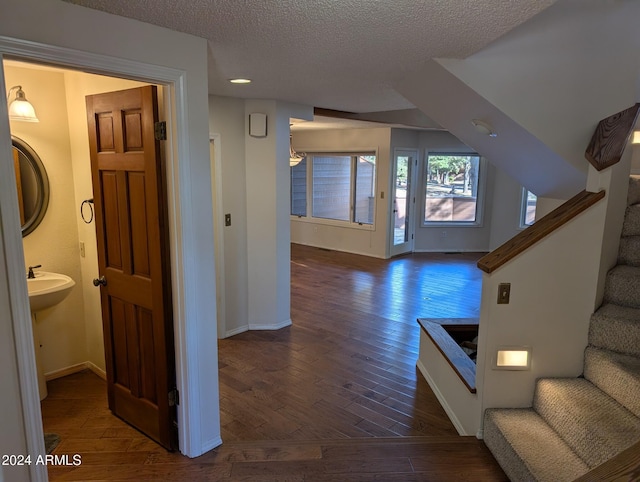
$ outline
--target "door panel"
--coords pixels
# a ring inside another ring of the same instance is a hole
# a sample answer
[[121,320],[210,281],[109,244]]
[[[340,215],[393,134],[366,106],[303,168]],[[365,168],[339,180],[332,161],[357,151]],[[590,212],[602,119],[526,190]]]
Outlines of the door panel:
[[414,230],[413,213],[415,205],[414,178],[416,169],[417,152],[408,150],[397,150],[394,156],[391,199],[392,205],[392,217],[390,225],[389,245],[390,255],[393,256],[413,251],[414,242]]
[[87,107],[98,246],[99,273],[107,282],[101,289],[109,406],[112,412],[168,448],[177,448],[175,408],[169,405],[168,393],[175,385],[174,349],[166,224],[164,216],[163,177],[159,143],[154,139],[154,124],[157,119],[156,87],[150,86],[87,97]]

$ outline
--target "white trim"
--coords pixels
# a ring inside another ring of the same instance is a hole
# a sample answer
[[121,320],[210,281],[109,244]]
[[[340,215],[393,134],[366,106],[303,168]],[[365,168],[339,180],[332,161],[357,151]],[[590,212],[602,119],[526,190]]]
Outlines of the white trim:
[[46,373],[45,378],[46,381],[50,381],[80,372],[81,372],[87,369],[91,370],[95,374],[102,379],[106,381],[106,372],[92,362],[87,360],[86,362],[80,363]]
[[476,248],[454,249],[418,249],[414,250],[414,253],[442,253],[446,254],[465,253],[490,253],[486,246],[482,248]]
[[246,326],[239,327],[225,332],[224,334],[224,338],[227,338],[244,332],[249,331],[249,325],[244,325]]
[[461,423],[449,405],[435,382],[430,375],[419,358],[415,364],[429,385],[457,431],[460,436],[468,436],[473,434],[466,433]]
[[[481,228],[484,227],[484,216],[487,179],[489,175],[489,167],[486,158],[478,153],[469,153],[457,151],[446,152],[432,151],[426,150],[425,155],[423,176],[421,180],[422,191],[421,196],[421,219],[420,228],[441,227]],[[476,202],[476,221],[425,221],[426,203],[426,196],[427,192],[426,179],[428,172],[428,160],[430,155],[455,156],[467,156],[479,158],[478,167],[478,178]]]
[[[390,257],[392,257],[414,252],[415,248],[415,232],[418,209],[418,203],[412,203],[411,198],[417,198],[417,187],[419,166],[419,150],[416,148],[394,148],[391,161],[388,190],[387,209],[388,215],[387,224],[388,238],[387,249]],[[406,210],[409,214],[404,221],[408,224],[408,230],[409,240],[398,245],[394,245],[395,239],[395,217],[392,203],[395,192],[394,180],[396,176],[397,166],[397,157],[405,155],[410,158],[408,185],[409,189],[406,194],[406,202],[409,206]]]
[[[222,189],[222,148],[221,135],[217,133],[210,133],[209,137],[210,143],[210,161],[211,175],[213,212],[214,218],[214,247],[216,270],[217,318],[218,338],[226,337],[226,318],[225,287],[224,282],[225,274],[224,245],[224,217]],[[213,159],[211,159],[211,152],[213,144]]]
[[292,321],[293,320],[289,319],[282,322],[275,324],[271,325],[267,324],[249,324],[249,330],[261,330],[265,331],[270,330],[278,330],[285,327],[292,325]]
[[[24,271],[24,256],[20,226],[18,203],[12,163],[4,162],[0,164],[0,234],[3,238],[6,269],[11,318],[16,354],[16,359],[22,404],[23,420],[28,454],[44,454],[45,450],[37,375],[33,334],[26,279]],[[0,153],[6,153],[6,160],[11,158],[10,154],[12,146],[7,115],[0,115]],[[30,479],[37,482],[48,480],[46,466],[35,464],[29,467]],[[4,82],[0,82],[0,112],[7,112],[8,108]],[[0,40],[0,61],[4,55],[3,43]],[[0,62],[0,76],[4,80],[4,68]]]
[[[180,159],[190,159],[185,72],[167,67],[151,65],[140,62],[0,36],[0,55],[8,54],[33,61],[80,69],[87,72],[124,77],[147,82],[168,84],[165,88],[165,105],[169,115],[167,119],[170,134],[167,144],[167,198],[169,221],[177,384],[181,394],[181,403],[178,407],[178,425],[180,452],[190,457],[201,455],[204,449],[200,427],[201,413],[198,378],[199,356],[197,338],[201,326],[191,326],[188,332],[186,328],[186,306],[195,306],[196,290],[186,287],[191,282],[182,275],[194,269],[195,257],[184,255],[186,248],[194,242],[191,235],[183,226],[193,226],[190,199],[181,200],[179,191],[190,192],[190,181],[187,162],[179,162]],[[15,336],[28,449],[33,453],[44,453],[39,396],[37,392],[36,374],[26,282],[10,285]],[[5,237],[9,279],[19,279],[24,277],[22,242],[19,229],[17,198],[11,187],[0,191],[1,206],[10,208],[3,210],[0,221]],[[31,469],[32,480],[46,480],[46,467],[34,465]],[[0,135],[0,151],[9,152],[9,136]],[[5,116],[0,116],[0,133],[10,133]],[[3,86],[0,90],[4,98],[0,101],[0,109],[7,110]]]
[[388,259],[383,256],[381,256],[367,252],[362,251],[350,250],[339,248],[341,249],[329,247],[325,246],[327,245],[316,244],[305,242],[306,243],[298,242],[292,242],[292,244],[298,244],[304,246],[314,247],[315,248],[352,254],[361,255],[381,259]]
[[103,369],[99,367],[92,362],[87,360],[86,364],[86,368],[90,370],[96,375],[102,379],[106,381],[107,378],[106,373]]

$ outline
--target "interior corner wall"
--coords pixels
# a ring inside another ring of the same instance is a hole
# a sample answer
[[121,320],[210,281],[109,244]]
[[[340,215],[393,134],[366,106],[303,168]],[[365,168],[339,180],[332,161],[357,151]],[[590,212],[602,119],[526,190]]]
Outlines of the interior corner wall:
[[355,129],[305,130],[294,132],[292,141],[295,150],[301,152],[334,152],[377,151],[375,223],[373,230],[358,227],[342,225],[338,223],[328,224],[295,218],[291,218],[291,242],[328,249],[382,258],[387,256],[388,211],[387,196],[381,200],[381,192],[387,190],[390,182],[391,148],[391,128]]
[[501,169],[495,166],[494,172],[495,176],[494,180],[493,201],[490,208],[492,211],[489,250],[495,249],[519,233],[522,229],[520,225],[522,186]]
[[247,225],[247,204],[245,153],[245,103],[243,99],[215,96],[209,96],[209,119],[210,133],[220,134],[220,145],[216,146],[221,157],[222,208],[224,213],[231,215],[231,225],[222,227],[223,231],[224,253],[225,333],[219,336],[230,336],[249,329],[248,308]]
[[85,338],[84,308],[78,237],[75,215],[77,211],[74,196],[74,179],[68,128],[64,77],[62,73],[49,70],[24,68],[5,64],[5,82],[8,88],[14,85],[21,85],[34,105],[40,122],[34,123],[11,121],[11,132],[31,146],[41,159],[48,176],[50,188],[49,206],[41,223],[33,232],[23,238],[23,247],[26,265],[42,265],[41,271],[59,272],[70,276],[77,284],[59,305],[37,312],[35,329],[39,344],[36,348],[40,353],[42,368],[45,374],[57,371],[87,361]]
[[289,116],[283,112],[276,101],[260,100],[246,100],[245,105],[245,120],[252,113],[267,114],[267,136],[254,137],[249,134],[249,123],[245,122],[246,201],[248,292],[248,317],[250,329],[277,329],[291,324],[290,313],[290,246],[289,205],[290,181],[288,159],[289,127]]

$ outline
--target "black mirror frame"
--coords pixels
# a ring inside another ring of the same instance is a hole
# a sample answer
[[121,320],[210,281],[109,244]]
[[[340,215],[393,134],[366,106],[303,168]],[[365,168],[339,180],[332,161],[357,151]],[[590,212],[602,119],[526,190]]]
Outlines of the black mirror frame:
[[25,237],[36,229],[41,222],[45,215],[48,207],[50,189],[48,176],[45,167],[37,153],[24,140],[12,135],[12,146],[20,152],[28,161],[34,172],[38,189],[35,212],[22,226],[22,237]]

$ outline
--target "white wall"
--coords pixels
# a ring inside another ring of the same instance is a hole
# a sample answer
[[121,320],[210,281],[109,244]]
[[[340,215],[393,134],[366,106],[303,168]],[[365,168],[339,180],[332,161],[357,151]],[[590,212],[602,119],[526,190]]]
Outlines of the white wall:
[[[594,310],[599,275],[602,234],[607,203],[599,203],[492,273],[483,275],[477,373],[478,392],[483,400],[483,408],[498,407],[525,407],[531,405],[536,378],[541,377],[576,377],[582,373],[584,348],[586,344],[590,316]],[[530,346],[532,351],[531,369],[524,371],[493,370],[492,363],[499,346]],[[511,283],[511,303],[502,305],[496,304],[498,283]]]
[[[73,65],[91,64],[91,68],[135,76],[134,71],[143,71],[142,77],[177,82],[171,98],[172,120],[177,130],[167,145],[176,161],[169,165],[169,201],[176,341],[178,386],[180,390],[179,427],[181,452],[195,456],[220,444],[218,389],[217,384],[216,303],[210,292],[212,286],[211,275],[214,271],[212,209],[211,202],[201,202],[201,198],[211,200],[207,113],[207,42],[203,39],[63,2],[46,0],[4,0],[3,9],[12,13],[0,17],[0,53],[12,52],[35,58],[53,59]],[[23,253],[14,243],[19,238],[18,227],[12,223],[17,207],[16,199],[3,195],[2,199],[2,232],[5,259],[20,259]],[[0,412],[18,400],[35,402],[35,375],[31,372],[24,380],[30,380],[29,386],[7,395],[0,402]],[[3,304],[0,322],[21,326],[28,322],[27,314]],[[0,149],[9,153],[9,129],[0,121]],[[14,453],[20,453],[18,442],[25,435],[21,430],[3,431],[3,437],[16,441]],[[0,339],[0,352],[9,351],[12,343],[22,341],[21,334],[15,339]],[[0,178],[7,178],[12,169],[2,163],[0,167]],[[14,265],[10,265],[10,277],[24,276]],[[26,368],[30,364],[19,360]]]
[[30,234],[22,239],[26,266],[42,264],[41,270],[66,274],[76,281],[76,285],[65,300],[53,307],[36,313],[36,332],[41,345],[40,354],[44,374],[53,372],[87,361],[85,334],[83,293],[76,221],[77,206],[74,197],[74,182],[67,116],[64,75],[50,70],[36,70],[5,65],[5,83],[7,90],[13,85],[22,85],[29,99],[35,107],[40,123],[11,121],[11,133],[27,142],[39,156],[46,169],[50,186],[50,197],[48,209],[40,225]]
[[222,210],[224,214],[231,214],[231,226],[220,226],[223,232],[224,252],[224,283],[225,305],[224,333],[219,333],[221,337],[230,336],[248,329],[248,310],[247,223],[245,151],[245,101],[241,99],[215,96],[209,96],[209,117],[210,133],[220,134],[220,143],[216,147],[221,157],[221,166]]
[[[379,155],[377,168],[376,225],[374,231],[310,222],[304,219],[291,218],[292,242],[379,257],[388,257],[389,217],[388,219],[392,158],[394,149],[399,148],[417,149],[419,162],[416,177],[415,237],[414,252],[477,251],[488,251],[507,241],[519,231],[520,196],[520,184],[501,170],[487,162],[483,221],[481,226],[423,226],[424,198],[425,156],[431,152],[475,152],[450,133],[445,131],[419,131],[393,128],[389,139],[386,129],[357,129],[310,131],[298,131],[293,134],[293,148],[301,152],[353,150],[377,144],[379,151],[390,154]],[[386,196],[381,199],[382,190]]]
[[[374,228],[356,226],[348,227],[337,224],[324,224],[308,221],[303,218],[291,218],[291,242],[382,258],[387,257],[388,192],[391,156],[391,128],[375,128],[373,129],[350,129],[295,132],[293,136],[294,149],[299,152],[323,152],[376,151],[377,155],[375,223]],[[385,198],[381,200],[381,191],[385,191]]]
[[496,167],[493,171],[494,176],[493,202],[489,208],[492,212],[491,217],[491,225],[489,245],[489,251],[495,249],[510,239],[521,231],[520,224],[522,186],[502,170]]

